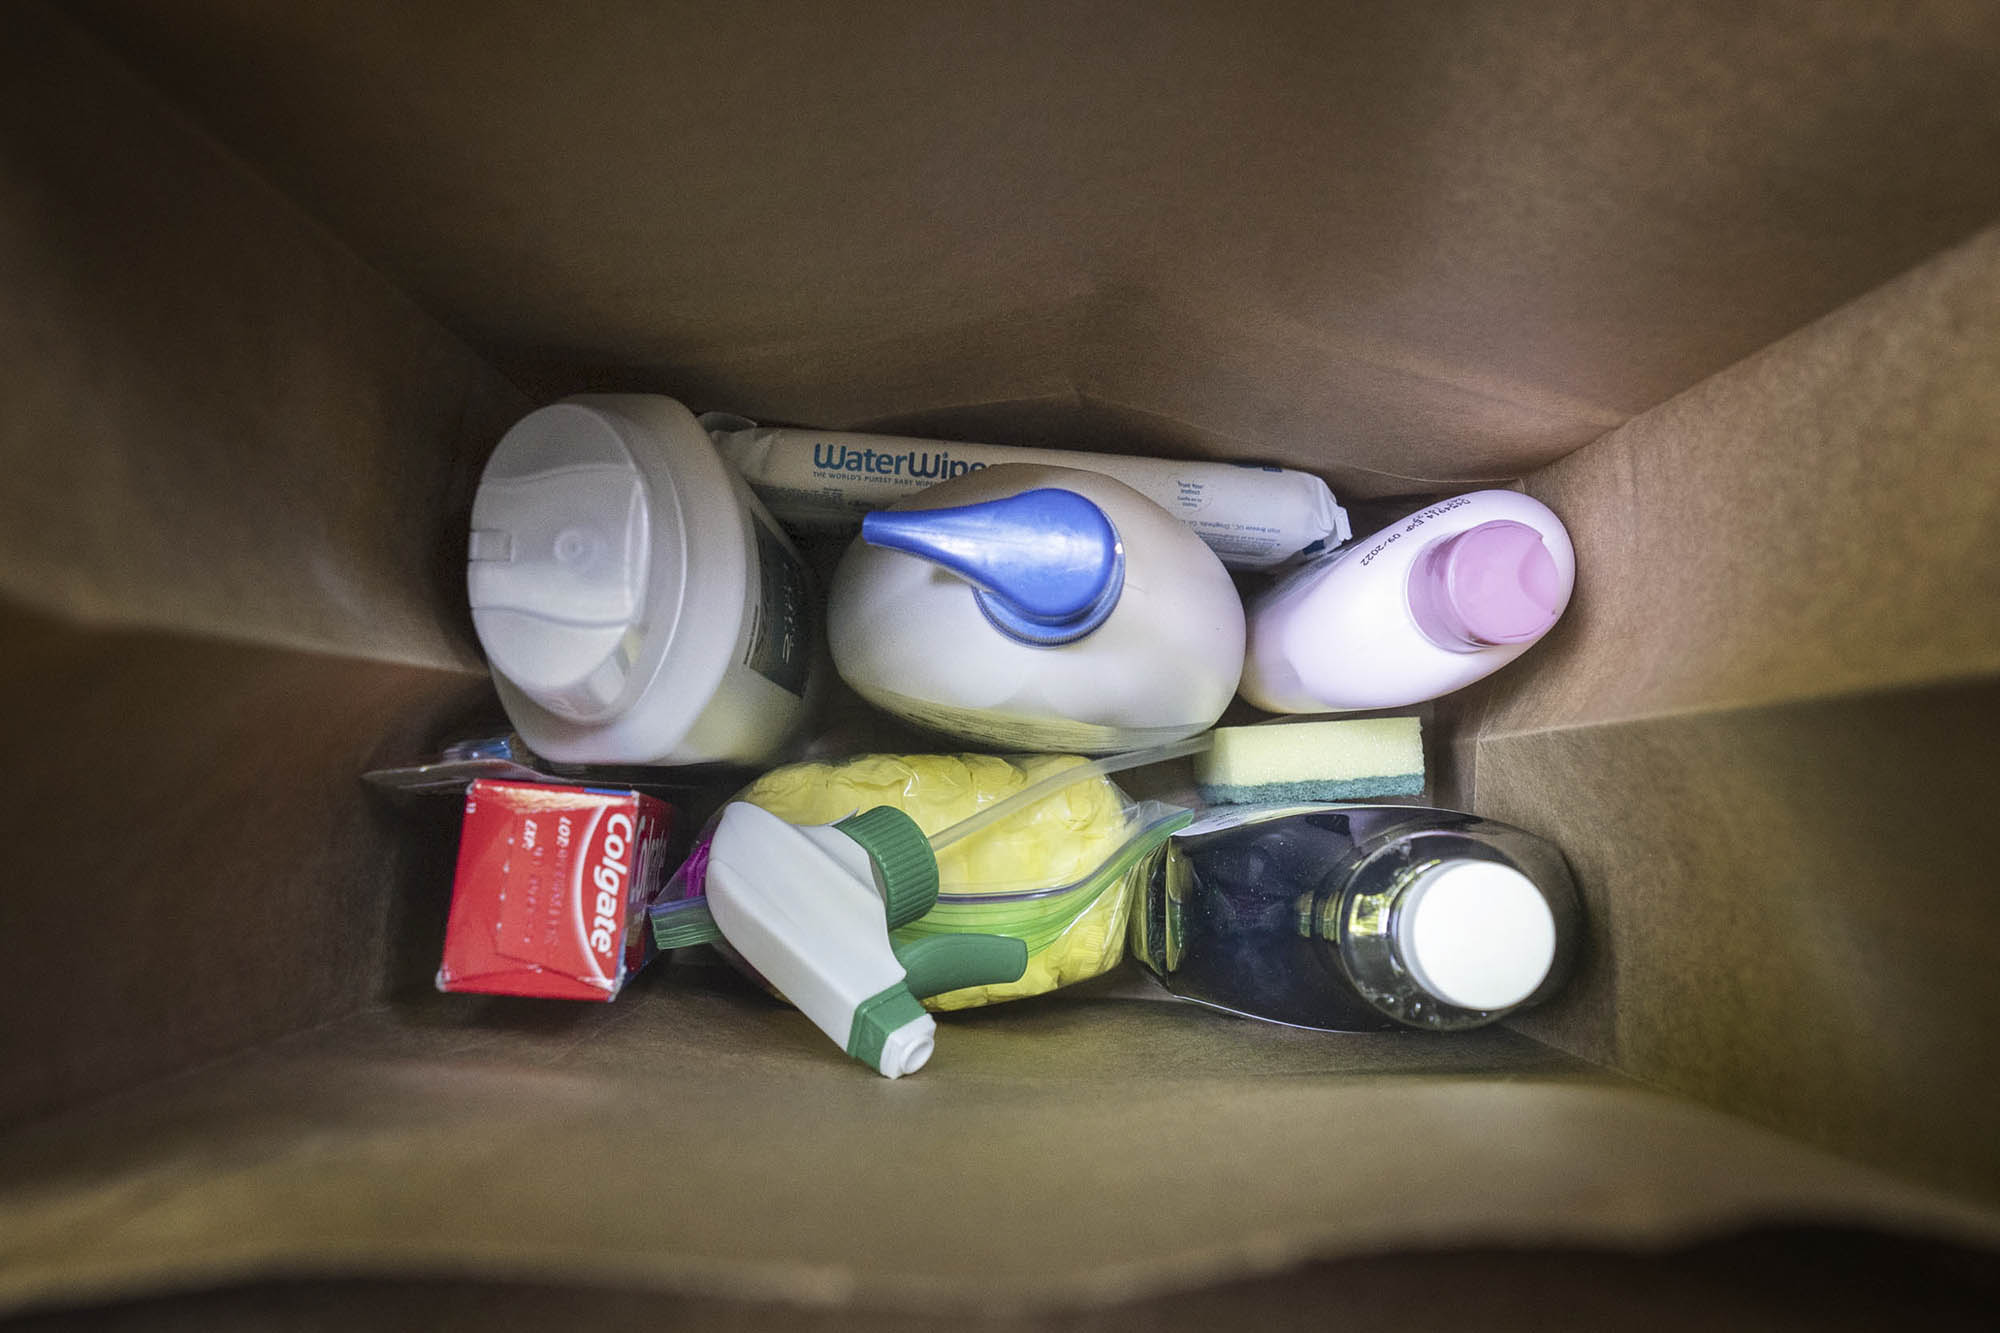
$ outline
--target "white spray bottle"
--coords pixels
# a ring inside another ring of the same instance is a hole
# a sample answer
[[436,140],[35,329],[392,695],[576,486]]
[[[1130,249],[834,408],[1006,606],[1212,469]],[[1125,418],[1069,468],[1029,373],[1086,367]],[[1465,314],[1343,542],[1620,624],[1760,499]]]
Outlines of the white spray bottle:
[[908,814],[883,805],[828,826],[795,826],[746,801],[727,805],[707,846],[706,903],[721,936],[744,960],[851,1056],[892,1079],[918,1070],[933,1054],[935,1023],[918,998],[961,987],[1017,981],[1027,966],[1027,946],[1019,939],[982,935],[939,936],[892,946],[888,931],[927,913],[936,902],[939,876],[930,843]]

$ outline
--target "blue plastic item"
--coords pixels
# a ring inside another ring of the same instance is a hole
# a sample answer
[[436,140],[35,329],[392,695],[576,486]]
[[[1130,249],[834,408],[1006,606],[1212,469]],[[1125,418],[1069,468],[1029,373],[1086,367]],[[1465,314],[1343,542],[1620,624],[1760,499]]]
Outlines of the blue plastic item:
[[870,545],[898,550],[938,564],[973,585],[980,610],[999,630],[1024,643],[1051,647],[1080,639],[1101,625],[1118,603],[1124,584],[1124,548],[1115,528],[1099,505],[1072,490],[1040,488],[997,500],[951,508],[877,511],[864,516],[861,539]]

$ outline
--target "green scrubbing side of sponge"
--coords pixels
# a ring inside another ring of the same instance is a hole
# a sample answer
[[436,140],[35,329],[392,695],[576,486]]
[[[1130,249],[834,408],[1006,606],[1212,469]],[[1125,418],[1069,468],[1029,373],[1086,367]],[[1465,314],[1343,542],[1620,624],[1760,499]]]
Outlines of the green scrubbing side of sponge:
[[1212,804],[1321,801],[1352,801],[1423,794],[1425,777],[1419,720],[1415,716],[1284,723],[1216,729],[1213,747],[1197,759],[1196,779],[1202,798]]

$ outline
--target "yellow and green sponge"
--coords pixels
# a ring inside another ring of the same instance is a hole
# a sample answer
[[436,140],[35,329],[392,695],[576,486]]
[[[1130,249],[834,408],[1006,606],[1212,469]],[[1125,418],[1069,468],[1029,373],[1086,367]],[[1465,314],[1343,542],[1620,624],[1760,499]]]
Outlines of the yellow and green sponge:
[[1419,718],[1413,716],[1282,723],[1215,729],[1213,747],[1196,759],[1196,779],[1202,798],[1213,805],[1293,801],[1352,801],[1423,794],[1425,777]]

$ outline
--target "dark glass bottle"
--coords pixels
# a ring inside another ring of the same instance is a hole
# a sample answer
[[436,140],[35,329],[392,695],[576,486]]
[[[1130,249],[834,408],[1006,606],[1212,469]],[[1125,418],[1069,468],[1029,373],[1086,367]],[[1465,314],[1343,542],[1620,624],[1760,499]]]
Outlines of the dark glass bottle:
[[1133,952],[1173,993],[1225,1011],[1303,1027],[1353,1031],[1408,1027],[1447,1030],[1480,1026],[1552,995],[1571,968],[1580,928],[1576,892],[1568,867],[1555,845],[1515,827],[1464,813],[1399,804],[1219,808],[1198,820],[1154,856],[1132,927]]

